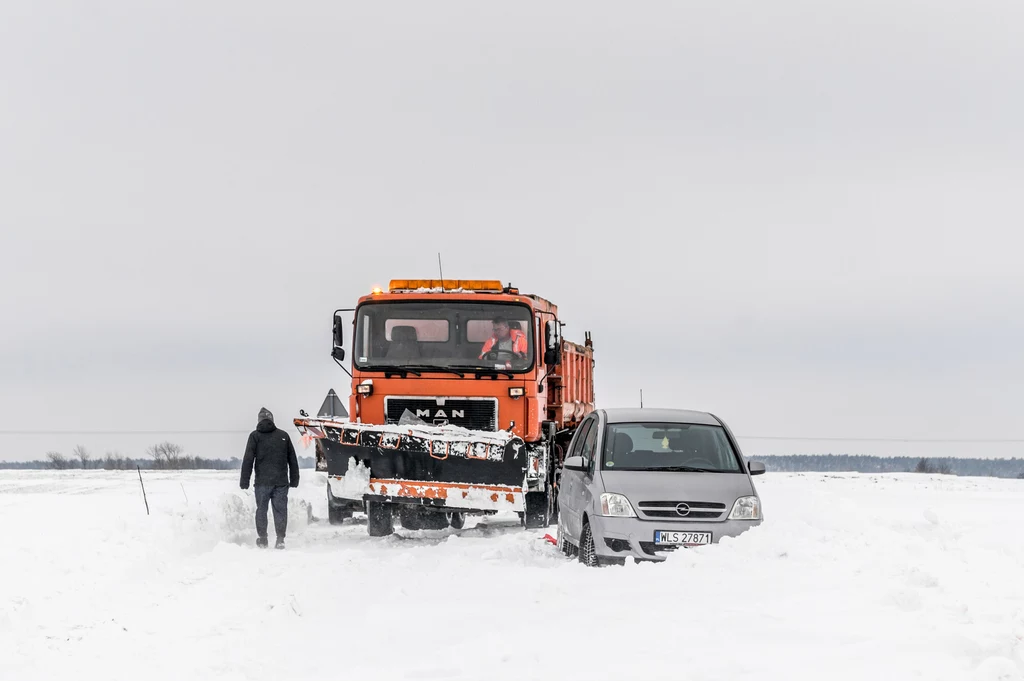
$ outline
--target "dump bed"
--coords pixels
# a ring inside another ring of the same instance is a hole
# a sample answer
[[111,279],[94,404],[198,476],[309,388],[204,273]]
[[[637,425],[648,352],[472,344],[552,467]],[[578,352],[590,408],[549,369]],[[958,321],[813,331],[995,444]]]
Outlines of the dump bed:
[[547,377],[548,392],[547,399],[548,420],[553,421],[559,429],[576,427],[587,415],[593,411],[595,402],[593,345],[588,332],[586,343],[582,345],[562,339],[562,360]]

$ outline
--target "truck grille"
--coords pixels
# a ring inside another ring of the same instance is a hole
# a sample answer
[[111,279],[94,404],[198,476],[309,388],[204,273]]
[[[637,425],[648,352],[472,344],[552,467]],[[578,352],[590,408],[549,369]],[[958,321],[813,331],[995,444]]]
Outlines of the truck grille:
[[[725,513],[726,505],[722,503],[694,501],[645,501],[638,504],[640,512],[644,517],[672,519],[680,521],[693,520],[711,520],[720,518]],[[680,510],[686,511],[681,514]]]
[[474,430],[497,431],[497,400],[493,398],[443,398],[440,405],[438,399],[430,397],[385,397],[386,416],[388,423],[396,424],[406,409],[428,424],[439,425],[454,425]]

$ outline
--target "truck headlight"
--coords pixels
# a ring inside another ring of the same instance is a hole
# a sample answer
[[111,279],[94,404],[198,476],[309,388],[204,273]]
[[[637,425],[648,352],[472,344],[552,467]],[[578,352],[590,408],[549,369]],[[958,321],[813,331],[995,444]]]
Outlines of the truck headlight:
[[626,497],[620,494],[608,493],[601,494],[601,515],[612,517],[636,517],[634,510]]
[[730,520],[761,520],[761,515],[760,502],[758,496],[746,496],[737,499],[728,518]]

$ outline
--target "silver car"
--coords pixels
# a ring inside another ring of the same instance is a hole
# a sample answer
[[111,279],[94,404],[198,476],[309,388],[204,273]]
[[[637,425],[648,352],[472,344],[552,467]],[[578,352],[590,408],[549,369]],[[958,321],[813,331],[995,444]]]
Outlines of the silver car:
[[636,560],[664,560],[667,552],[683,547],[712,544],[724,537],[734,537],[762,522],[762,506],[751,477],[766,472],[762,462],[746,462],[735,439],[726,424],[712,414],[694,411],[653,409],[612,409],[595,411],[579,426],[564,460],[558,490],[558,545],[567,556],[577,556],[585,565],[620,564],[630,557]]

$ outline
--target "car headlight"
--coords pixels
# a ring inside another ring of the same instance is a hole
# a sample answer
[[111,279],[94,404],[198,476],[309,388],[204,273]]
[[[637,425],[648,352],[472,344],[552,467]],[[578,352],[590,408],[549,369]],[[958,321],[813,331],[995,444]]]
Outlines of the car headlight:
[[758,496],[745,496],[737,499],[729,516],[729,520],[761,520],[761,515],[760,502]]
[[601,494],[601,515],[613,517],[636,517],[634,510],[626,497],[620,494],[608,493]]

